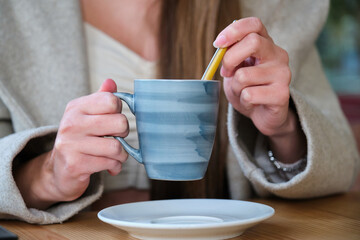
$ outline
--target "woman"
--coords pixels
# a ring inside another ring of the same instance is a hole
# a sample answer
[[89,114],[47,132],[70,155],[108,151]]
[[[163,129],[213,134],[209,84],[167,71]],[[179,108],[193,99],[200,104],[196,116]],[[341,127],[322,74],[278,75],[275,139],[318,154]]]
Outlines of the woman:
[[[105,80],[98,92],[88,95],[96,86],[96,76],[113,64],[125,78],[132,80],[131,70],[141,77],[178,78],[200,78],[214,50],[210,43],[214,40],[215,47],[229,47],[220,71],[224,79],[224,91],[229,104],[228,120],[229,147],[227,143],[224,119],[220,119],[218,137],[207,175],[203,181],[187,183],[171,183],[155,182],[151,184],[153,198],[184,197],[221,197],[244,198],[250,196],[244,174],[258,195],[265,196],[271,194],[288,198],[302,198],[320,196],[345,191],[350,187],[358,167],[358,157],[352,135],[335,98],[324,76],[313,43],[325,19],[324,9],[328,7],[327,1],[290,3],[281,1],[265,6],[264,2],[241,2],[242,16],[257,16],[261,18],[247,18],[231,23],[240,16],[240,6],[232,1],[215,1],[100,1],[84,1],[80,4],[73,1],[29,3],[25,1],[3,2],[1,8],[1,120],[1,177],[0,210],[3,218],[17,218],[34,223],[50,223],[64,221],[99,198],[104,189],[96,172],[107,170],[110,174],[122,176],[121,169],[131,162],[124,163],[128,156],[116,140],[102,137],[108,135],[127,136],[129,127],[120,102],[110,93],[129,85],[124,81]],[[120,52],[121,63],[91,47],[94,40],[92,31],[99,31],[111,38],[113,43],[106,42],[105,49],[120,48],[128,52]],[[223,101],[221,117],[226,117],[226,105]],[[266,153],[270,149],[276,160]],[[83,33],[83,21],[87,22]],[[122,187],[134,186],[129,183]]]

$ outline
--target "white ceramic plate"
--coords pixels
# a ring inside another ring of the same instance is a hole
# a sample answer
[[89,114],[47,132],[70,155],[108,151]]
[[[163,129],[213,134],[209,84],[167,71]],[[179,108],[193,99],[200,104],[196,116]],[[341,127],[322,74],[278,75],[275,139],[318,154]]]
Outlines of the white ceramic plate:
[[234,237],[242,234],[244,230],[270,217],[274,214],[274,209],[264,204],[245,201],[212,199],[183,199],[181,200],[167,200],[140,202],[118,205],[101,210],[98,214],[99,219],[114,226],[124,230],[134,237],[141,239],[166,239],[170,240],[175,239],[225,239]]

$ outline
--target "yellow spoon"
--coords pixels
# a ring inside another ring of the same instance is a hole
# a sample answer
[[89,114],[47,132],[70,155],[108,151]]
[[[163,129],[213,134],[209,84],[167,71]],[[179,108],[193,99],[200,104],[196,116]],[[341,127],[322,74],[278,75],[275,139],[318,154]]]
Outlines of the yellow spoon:
[[[227,49],[228,48],[217,48],[217,49],[212,58],[203,75],[201,79],[202,80],[212,80],[213,77],[225,53]],[[237,21],[238,20],[234,20],[233,23]]]
[[227,49],[228,48],[217,48],[217,49],[212,58],[203,75],[201,79],[202,80],[212,80],[213,77]]

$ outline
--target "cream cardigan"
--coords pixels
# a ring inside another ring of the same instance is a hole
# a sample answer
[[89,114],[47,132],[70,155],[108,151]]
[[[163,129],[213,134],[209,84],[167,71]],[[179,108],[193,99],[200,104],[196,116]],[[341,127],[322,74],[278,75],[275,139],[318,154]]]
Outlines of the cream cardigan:
[[[0,217],[21,219],[27,222],[45,224],[64,221],[100,197],[103,190],[99,174],[93,174],[89,187],[82,197],[74,201],[55,205],[46,211],[27,208],[12,176],[12,166],[17,162],[26,161],[41,153],[51,149],[59,121],[69,100],[89,93],[88,68],[79,2],[71,0],[0,1],[0,136]],[[353,182],[359,167],[359,157],[351,131],[340,109],[336,96],[332,91],[323,73],[314,42],[325,20],[328,7],[328,0],[313,1],[309,0],[296,1],[276,0],[268,1],[255,0],[242,2],[243,16],[257,16],[261,18],[275,42],[289,53],[293,78],[290,90],[304,132],[307,138],[308,156],[306,169],[287,182],[275,183],[269,181],[264,170],[257,165],[253,155],[256,137],[258,133],[250,121],[236,112],[229,105],[228,122],[228,131],[233,158],[228,163],[231,194],[232,198],[242,198],[248,196],[242,192],[249,186],[243,182],[244,175],[259,196],[275,195],[286,198],[310,198],[347,191]]]

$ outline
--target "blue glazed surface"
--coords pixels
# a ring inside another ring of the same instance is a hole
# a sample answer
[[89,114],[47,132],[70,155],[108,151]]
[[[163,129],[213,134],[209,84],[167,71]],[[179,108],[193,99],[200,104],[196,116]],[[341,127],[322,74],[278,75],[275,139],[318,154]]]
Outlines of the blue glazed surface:
[[[134,91],[133,99],[126,101],[129,105],[133,104],[132,110],[136,117],[136,121],[140,148],[137,153],[141,156],[134,157],[145,165],[148,176],[153,179],[172,180],[192,180],[201,179],[206,171],[213,145],[215,136],[218,111],[218,106],[220,86],[220,81],[182,80],[156,80],[144,79],[142,80],[135,80]],[[123,147],[132,155],[132,151]],[[123,98],[119,92],[119,97]]]

